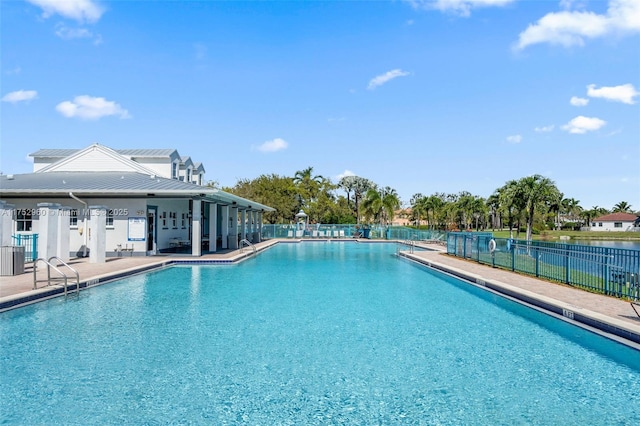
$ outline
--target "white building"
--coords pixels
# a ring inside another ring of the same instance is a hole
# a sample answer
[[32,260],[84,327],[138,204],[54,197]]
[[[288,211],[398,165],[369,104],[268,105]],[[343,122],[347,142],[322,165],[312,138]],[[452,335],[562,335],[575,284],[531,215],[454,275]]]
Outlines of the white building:
[[201,163],[195,163],[188,157],[181,157],[176,150],[150,149],[113,150],[97,143],[81,150],[44,149],[31,154],[34,159],[34,173],[0,176],[0,204],[2,223],[1,245],[11,245],[10,236],[38,234],[38,251],[47,255],[56,255],[64,259],[84,254],[93,250],[104,251],[104,256],[133,255],[151,255],[163,252],[182,252],[198,256],[205,252],[237,248],[240,240],[259,241],[263,213],[275,209],[204,185],[204,168]]
[[640,230],[640,217],[634,214],[624,213],[614,213],[598,217],[592,220],[590,230],[593,231],[617,231],[621,232],[630,231],[636,231]]

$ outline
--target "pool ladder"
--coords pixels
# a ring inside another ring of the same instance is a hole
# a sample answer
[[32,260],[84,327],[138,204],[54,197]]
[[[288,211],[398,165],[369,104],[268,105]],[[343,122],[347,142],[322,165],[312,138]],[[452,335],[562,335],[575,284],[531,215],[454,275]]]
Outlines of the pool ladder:
[[246,239],[242,239],[239,244],[240,252],[242,253],[245,246],[248,246],[252,248],[253,254],[257,254],[257,250],[255,246],[250,242]]
[[[49,286],[55,283],[63,283],[65,296],[68,296],[68,284],[69,278],[73,278],[61,271],[58,267],[62,265],[71,271],[75,275],[76,285],[75,290],[77,295],[79,295],[80,287],[79,276],[78,272],[57,256],[53,256],[47,260],[44,258],[38,258],[33,265],[33,290],[37,289],[37,283],[46,282],[48,287]],[[47,266],[47,278],[39,280],[37,278],[37,266],[39,262],[44,262]],[[57,272],[59,276],[55,277],[51,277],[51,269]],[[52,260],[59,262],[58,265],[53,265]]]
[[401,247],[408,246],[409,248],[409,253],[413,254],[414,252],[416,241],[414,240],[409,239],[401,242],[398,242],[397,246],[396,255],[399,255],[401,248]]

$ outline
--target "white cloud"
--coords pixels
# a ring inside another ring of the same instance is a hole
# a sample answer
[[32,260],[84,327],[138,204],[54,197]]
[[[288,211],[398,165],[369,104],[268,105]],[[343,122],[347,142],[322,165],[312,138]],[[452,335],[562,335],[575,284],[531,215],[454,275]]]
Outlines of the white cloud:
[[19,90],[17,91],[11,92],[2,97],[3,102],[15,103],[29,101],[37,98],[37,91],[33,90]]
[[410,75],[410,73],[403,71],[399,69],[395,69],[382,74],[377,76],[370,80],[368,87],[369,90],[372,90],[379,86],[381,86],[392,80],[396,78]]
[[406,0],[416,9],[435,9],[444,12],[449,12],[466,17],[470,16],[471,9],[484,7],[503,6],[513,2],[514,0]]
[[516,144],[520,143],[522,140],[522,136],[520,135],[511,135],[506,138],[507,141],[511,143]]
[[554,130],[555,126],[556,125],[550,125],[546,126],[538,127],[534,128],[534,131],[540,133],[550,132]]
[[568,123],[561,128],[569,133],[576,134],[583,134],[587,132],[597,130],[606,125],[606,121],[593,117],[577,116]]
[[590,97],[599,98],[603,98],[607,100],[621,102],[627,104],[635,104],[634,98],[640,94],[631,83],[617,86],[596,88],[597,87],[593,84],[587,86],[587,95]]
[[60,38],[64,40],[81,39],[85,38],[88,39],[93,39],[93,44],[98,45],[102,43],[102,38],[100,34],[95,34],[89,30],[85,28],[71,28],[62,23],[58,23],[55,27],[55,34]]
[[18,66],[13,69],[9,70],[8,69],[5,73],[8,75],[19,75],[21,72],[21,67]]
[[90,0],[26,0],[39,7],[43,10],[44,19],[56,14],[80,22],[97,22],[105,11],[96,1]]
[[574,96],[570,98],[570,104],[574,106],[580,107],[581,106],[586,106],[589,102],[589,100],[585,98],[582,98]]
[[640,32],[640,0],[609,0],[608,9],[605,15],[586,11],[565,11],[549,13],[520,33],[518,42],[514,47],[519,50],[531,45],[539,43],[547,43],[560,45],[567,47],[576,45],[580,46],[584,45],[585,39],[592,39],[609,35],[621,35]]
[[286,149],[288,147],[288,143],[284,140],[280,138],[276,138],[268,141],[266,141],[256,148],[262,152],[274,152]]
[[344,177],[349,176],[355,176],[357,175],[353,172],[347,169],[342,173],[337,176],[336,179],[338,181]]
[[93,120],[108,116],[117,116],[122,119],[130,118],[128,111],[124,109],[118,104],[112,101],[107,101],[106,98],[83,95],[77,96],[71,101],[65,101],[60,103],[56,106],[56,110],[65,117]]

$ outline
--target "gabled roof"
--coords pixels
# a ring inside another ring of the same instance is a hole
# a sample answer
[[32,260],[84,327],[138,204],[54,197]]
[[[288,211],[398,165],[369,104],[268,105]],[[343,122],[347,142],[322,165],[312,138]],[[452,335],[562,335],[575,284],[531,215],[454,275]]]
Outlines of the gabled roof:
[[[139,158],[169,158],[177,150],[173,149],[116,149],[114,151],[122,155]],[[77,149],[41,149],[28,155],[31,157],[65,158],[81,150]]]
[[77,196],[100,197],[130,197],[143,198],[152,197],[201,198],[225,204],[235,203],[242,209],[274,211],[273,208],[210,187],[195,185],[177,180],[164,178],[135,172],[49,172],[9,175],[0,175],[0,197],[68,197],[70,192]]
[[110,169],[112,169],[112,164],[118,164],[123,170],[119,171],[130,171],[144,173],[153,176],[156,172],[118,153],[110,148],[97,144],[93,144],[89,146],[55,162],[37,171],[36,173],[49,173],[55,171],[69,171],[69,168],[74,168],[74,170],[78,170],[72,163],[84,162],[84,158],[91,157],[95,165],[96,158],[105,158],[103,164],[111,163]]
[[189,167],[189,166],[193,167],[193,162],[189,156],[181,156],[180,159],[181,160],[180,167],[181,169],[185,169]]
[[634,222],[638,217],[637,215],[628,213],[612,213],[593,219],[592,222]]
[[205,171],[203,164],[200,162],[195,162],[194,165],[194,172],[198,173],[202,172],[206,172]]

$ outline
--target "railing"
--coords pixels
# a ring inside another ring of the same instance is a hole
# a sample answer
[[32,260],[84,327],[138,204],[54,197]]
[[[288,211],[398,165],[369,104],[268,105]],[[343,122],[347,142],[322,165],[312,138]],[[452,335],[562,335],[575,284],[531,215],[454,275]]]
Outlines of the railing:
[[289,225],[277,224],[262,224],[262,239],[283,238],[301,238],[305,239],[322,238],[354,238],[358,235],[362,238],[396,240],[433,241],[446,241],[446,234],[444,231],[430,230],[419,230],[401,226],[392,226],[344,224],[311,224],[302,229],[297,225],[293,224]]
[[[61,259],[55,256],[53,256],[47,260],[43,258],[39,258],[34,261],[33,270],[33,290],[37,289],[37,283],[44,282],[49,286],[55,283],[63,283],[65,297],[68,295],[68,281],[69,277],[57,267],[58,266],[64,266],[74,273],[76,278],[76,294],[79,294],[80,288],[79,275],[77,271],[71,267]],[[37,278],[37,266],[40,261],[47,265],[47,278],[39,280]],[[51,268],[60,275],[57,277],[51,277]],[[54,260],[60,263],[56,265],[50,262]]]
[[25,262],[32,262],[38,258],[38,234],[20,234],[12,235],[12,239],[13,239],[16,246],[25,246]]
[[415,250],[415,246],[416,242],[412,240],[407,240],[400,242],[400,240],[397,244],[396,251],[396,255],[399,255],[401,248],[404,248],[404,246],[408,246],[408,249],[409,253],[413,254]]
[[598,293],[631,300],[640,300],[640,250],[635,250],[595,246],[493,238],[485,233],[449,233],[447,239],[447,250],[449,254],[497,267],[527,274]]
[[246,239],[242,239],[239,243],[239,249],[242,254],[244,247],[248,246],[252,248],[254,256],[257,252],[257,250],[255,246],[250,242]]

